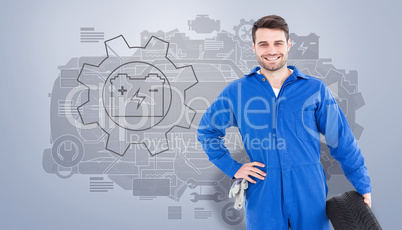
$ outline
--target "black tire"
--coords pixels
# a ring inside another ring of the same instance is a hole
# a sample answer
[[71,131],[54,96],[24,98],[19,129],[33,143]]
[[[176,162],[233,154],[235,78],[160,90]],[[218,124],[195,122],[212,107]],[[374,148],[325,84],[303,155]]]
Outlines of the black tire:
[[348,192],[342,193],[326,201],[326,211],[329,218],[335,230],[381,230],[379,223],[368,205],[364,203],[363,198],[358,192],[354,191],[350,191]]

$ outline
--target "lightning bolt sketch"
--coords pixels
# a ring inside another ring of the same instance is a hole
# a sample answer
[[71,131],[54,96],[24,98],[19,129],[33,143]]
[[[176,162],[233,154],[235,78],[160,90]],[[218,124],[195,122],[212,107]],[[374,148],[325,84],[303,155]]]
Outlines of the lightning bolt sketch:
[[309,47],[304,47],[303,44],[304,46],[304,42],[303,42],[298,49],[298,50],[302,50],[302,55],[304,55],[304,54],[308,48]]
[[157,42],[156,40],[153,40],[149,42],[152,46],[153,48]]
[[139,88],[136,92],[131,99],[131,100],[136,101],[138,101],[137,108],[137,110],[143,101],[144,101],[145,97],[146,96],[140,96],[138,95],[141,88]]

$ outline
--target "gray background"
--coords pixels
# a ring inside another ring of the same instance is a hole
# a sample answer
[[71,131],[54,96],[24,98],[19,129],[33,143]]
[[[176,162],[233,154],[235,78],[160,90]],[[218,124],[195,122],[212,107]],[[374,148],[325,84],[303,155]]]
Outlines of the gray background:
[[398,166],[401,159],[398,143],[401,125],[399,118],[401,113],[398,89],[402,80],[398,75],[397,66],[401,61],[399,44],[401,35],[399,7],[390,1],[377,2],[371,1],[343,1],[255,1],[251,3],[227,1],[117,1],[111,2],[102,1],[35,1],[17,1],[1,4],[1,64],[2,74],[1,95],[3,106],[0,120],[2,129],[1,139],[2,153],[0,200],[0,228],[7,229],[179,229],[187,228],[198,229],[231,229],[216,219],[210,221],[192,220],[193,213],[183,208],[183,220],[173,221],[167,219],[167,205],[178,205],[173,201],[164,203],[140,201],[129,193],[117,187],[111,193],[95,194],[88,192],[88,177],[75,176],[65,181],[45,172],[42,167],[42,151],[50,145],[49,99],[48,95],[59,72],[56,66],[63,65],[73,57],[86,56],[100,56],[104,54],[104,43],[84,44],[79,42],[79,27],[89,26],[105,32],[105,39],[123,34],[132,46],[140,43],[140,32],[145,30],[152,31],[177,29],[187,31],[187,20],[194,19],[197,14],[206,14],[221,21],[221,28],[231,31],[241,18],[254,19],[270,14],[282,15],[289,23],[291,32],[302,36],[313,32],[320,36],[320,58],[332,58],[332,64],[340,69],[357,70],[359,74],[359,90],[363,95],[366,105],[357,111],[356,122],[365,128],[359,142],[365,158],[373,184],[373,210],[384,229],[395,229],[399,227],[400,200],[398,194],[401,189]]

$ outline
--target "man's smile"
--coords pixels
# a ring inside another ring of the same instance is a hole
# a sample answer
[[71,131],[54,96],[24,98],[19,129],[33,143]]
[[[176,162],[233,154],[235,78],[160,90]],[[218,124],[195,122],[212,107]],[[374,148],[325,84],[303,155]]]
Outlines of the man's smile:
[[281,57],[279,56],[275,57],[263,57],[265,60],[270,61],[275,61],[279,59]]

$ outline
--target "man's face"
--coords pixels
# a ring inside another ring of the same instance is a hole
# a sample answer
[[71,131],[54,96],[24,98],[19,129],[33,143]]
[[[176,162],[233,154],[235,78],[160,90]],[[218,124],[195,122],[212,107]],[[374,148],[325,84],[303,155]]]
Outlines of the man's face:
[[257,60],[261,67],[269,71],[276,71],[282,68],[286,68],[287,60],[288,56],[288,52],[290,48],[290,39],[287,41],[283,30],[275,29],[260,28],[256,30],[255,39],[255,43],[253,42],[252,48],[256,54]]

